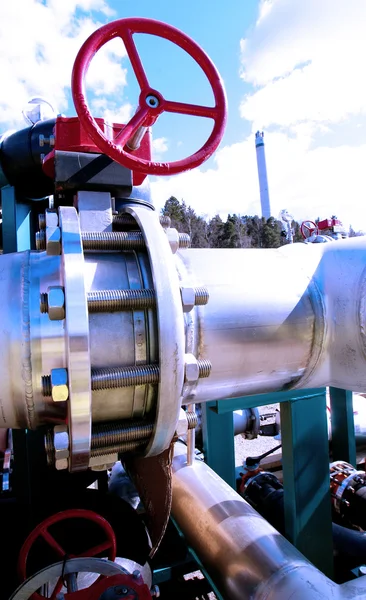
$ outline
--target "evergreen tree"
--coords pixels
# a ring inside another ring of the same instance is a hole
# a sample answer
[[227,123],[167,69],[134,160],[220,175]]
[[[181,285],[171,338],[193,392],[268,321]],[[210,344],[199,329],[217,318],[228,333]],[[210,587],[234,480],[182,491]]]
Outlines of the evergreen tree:
[[208,224],[207,229],[207,234],[209,246],[211,248],[219,248],[221,247],[224,230],[224,224],[220,216],[217,215],[211,219]]
[[171,221],[171,226],[178,229],[178,231],[182,231],[181,227],[184,222],[184,213],[183,204],[180,203],[176,197],[171,196],[166,202],[162,210],[162,215],[170,217]]

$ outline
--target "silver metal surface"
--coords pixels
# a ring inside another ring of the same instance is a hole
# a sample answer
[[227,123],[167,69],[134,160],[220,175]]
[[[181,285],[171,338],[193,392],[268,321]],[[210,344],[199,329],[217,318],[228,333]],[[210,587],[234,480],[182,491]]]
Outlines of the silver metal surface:
[[194,309],[197,333],[192,353],[198,358],[210,358],[213,370],[208,380],[199,380],[196,390],[185,392],[185,402],[197,402],[290,389],[331,385],[361,391],[366,389],[365,353],[360,351],[363,341],[366,349],[366,273],[364,271],[365,237],[320,245],[293,244],[277,250],[191,250],[176,254],[178,269],[194,274],[195,279],[205,283],[210,292],[210,301],[206,307]]
[[146,453],[147,457],[158,454],[168,447],[174,435],[179,415],[181,397],[184,379],[184,354],[185,350],[184,327],[179,288],[179,282],[168,240],[162,228],[156,215],[144,207],[128,205],[123,209],[135,218],[143,234],[150,261],[150,265],[154,282],[154,287],[158,300],[157,313],[160,379],[156,409],[156,415],[155,430]]
[[118,564],[107,560],[96,558],[75,558],[56,563],[40,571],[21,584],[11,597],[10,600],[28,600],[34,592],[35,592],[42,586],[64,575],[75,573],[95,573],[106,576],[109,576],[128,573],[126,569]]
[[107,192],[100,192],[80,191],[76,194],[75,201],[75,206],[79,212],[80,228],[82,232],[112,232],[112,224],[113,220],[111,195]]
[[[146,365],[148,357],[147,338],[147,329],[144,310],[133,310],[132,313],[135,357],[135,362],[136,366],[142,365]],[[132,290],[141,291],[143,286],[143,282],[135,254],[127,253],[125,258],[126,260],[126,268],[129,287]],[[144,385],[135,385],[134,392],[133,404],[131,408],[131,418],[135,415],[141,417],[144,415],[147,398],[146,396],[148,388]]]
[[148,128],[141,126],[136,131],[127,142],[126,145],[130,150],[137,150],[140,146],[142,140]]
[[1,390],[0,399],[0,427],[7,428],[17,427],[34,428],[37,423],[37,413],[33,390],[32,369],[31,334],[30,328],[29,309],[31,285],[30,280],[30,252],[1,255],[1,266],[0,289],[2,321],[0,336],[2,355],[0,363]]
[[68,410],[68,422],[70,437],[70,451],[69,466],[71,471],[79,471],[88,467],[90,455],[92,414],[92,399],[90,375],[91,369],[89,343],[89,325],[86,294],[84,277],[79,276],[84,272],[84,259],[79,222],[75,207],[59,207],[59,219],[62,232],[62,260],[63,266],[66,312],[65,328],[69,393]]
[[312,565],[283,537],[228,485],[201,460],[196,459],[191,466],[187,465],[185,445],[176,443],[173,464],[173,491],[172,514],[189,545],[195,552],[225,600],[311,600],[323,600],[347,598],[366,598],[366,583],[360,584],[359,588],[346,585],[340,587],[334,583]]
[[[105,369],[116,370],[115,374],[116,384],[118,384],[118,370],[122,367],[130,368],[136,361],[135,351],[136,343],[133,314],[131,310],[121,312],[101,313],[89,312],[90,340],[92,373],[106,373]],[[120,289],[125,290],[129,288],[129,283],[126,264],[126,258],[130,256],[135,262],[140,271],[144,288],[154,289],[150,271],[148,258],[145,253],[138,254],[125,252],[102,254],[97,253],[89,254],[85,257],[85,281],[87,293],[91,293],[98,290]],[[92,399],[93,422],[120,420],[130,418],[133,412],[134,388],[112,389],[112,383],[108,385],[99,385],[99,391],[93,391]],[[144,314],[148,331],[147,342],[147,355],[149,363],[157,363],[158,355],[156,337],[156,322],[155,309],[145,309]],[[143,379],[134,383],[146,386],[145,407],[146,412],[150,411],[155,402],[157,391],[156,385],[148,385],[144,375]],[[145,366],[141,364],[138,368],[140,375],[146,373]],[[132,369],[129,376],[138,375]],[[124,374],[128,376],[128,368]],[[99,378],[101,384],[104,377]]]

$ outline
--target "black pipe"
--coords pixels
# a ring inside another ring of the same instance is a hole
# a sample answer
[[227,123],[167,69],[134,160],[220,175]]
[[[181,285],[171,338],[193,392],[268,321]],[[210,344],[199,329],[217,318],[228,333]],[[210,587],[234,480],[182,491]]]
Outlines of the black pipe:
[[32,199],[39,199],[50,195],[54,193],[54,184],[53,180],[46,176],[42,169],[42,161],[44,156],[49,153],[52,149],[50,142],[50,138],[53,134],[55,119],[39,122],[32,126],[21,130],[7,136],[2,142],[0,148],[0,166],[9,184],[15,187],[24,197]]
[[[250,479],[242,492],[242,497],[252,505],[255,510],[277,529],[281,534],[285,535],[284,502],[284,491],[283,486],[276,476],[271,473],[262,472]],[[347,556],[347,568],[352,568],[366,563],[366,532],[349,529],[333,522],[332,527],[334,549],[338,555]]]

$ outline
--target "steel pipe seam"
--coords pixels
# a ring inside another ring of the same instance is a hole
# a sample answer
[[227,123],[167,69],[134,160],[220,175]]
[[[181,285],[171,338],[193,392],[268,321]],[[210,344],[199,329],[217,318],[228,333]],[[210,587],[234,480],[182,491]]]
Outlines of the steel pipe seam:
[[172,514],[179,528],[211,577],[219,591],[226,600],[320,600],[366,597],[366,582],[357,586],[335,584],[316,568],[227,484],[201,460],[195,459],[192,465],[187,464],[187,448],[179,442],[175,444],[173,464],[173,485]]

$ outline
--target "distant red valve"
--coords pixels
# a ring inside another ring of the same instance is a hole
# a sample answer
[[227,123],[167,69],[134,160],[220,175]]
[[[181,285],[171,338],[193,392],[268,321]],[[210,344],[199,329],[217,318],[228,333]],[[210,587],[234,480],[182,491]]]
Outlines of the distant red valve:
[[[190,38],[174,27],[156,20],[141,18],[127,18],[115,21],[104,26],[93,33],[82,46],[75,61],[72,76],[72,94],[78,116],[86,132],[102,152],[117,162],[134,171],[156,175],[173,175],[197,167],[210,157],[218,146],[223,136],[227,117],[227,102],[222,80],[215,66],[203,50]],[[94,55],[104,44],[117,37],[122,39],[141,90],[136,113],[113,140],[107,138],[93,117],[87,104],[84,81],[90,63]],[[135,33],[142,33],[157,36],[175,43],[189,54],[198,64],[206,75],[214,94],[215,106],[211,107],[166,100],[159,91],[151,88],[133,39]],[[134,155],[131,142],[145,128],[153,125],[163,112],[174,113],[210,118],[214,121],[213,129],[208,139],[198,151],[182,160],[171,162],[154,162]]]
[[[31,550],[38,538],[42,538],[61,559],[81,557],[92,557],[103,554],[110,560],[114,561],[116,557],[116,540],[114,532],[110,524],[101,516],[93,511],[81,509],[70,509],[55,514],[49,517],[37,525],[29,535],[23,545],[20,552],[18,560],[18,573],[23,582],[29,574],[27,571],[27,562]],[[78,555],[72,554],[64,549],[49,531],[52,526],[62,521],[70,520],[71,519],[84,519],[92,522],[99,526],[105,534],[106,540]],[[63,585],[63,581],[60,577],[51,596],[51,600],[55,600]],[[36,593],[31,597],[35,600],[44,600],[44,597]]]
[[312,221],[307,220],[302,223],[300,228],[301,232],[302,235],[304,239],[308,239],[313,233],[317,231],[317,224]]

